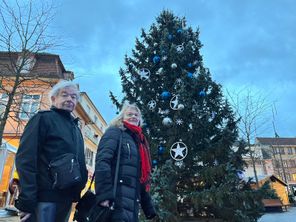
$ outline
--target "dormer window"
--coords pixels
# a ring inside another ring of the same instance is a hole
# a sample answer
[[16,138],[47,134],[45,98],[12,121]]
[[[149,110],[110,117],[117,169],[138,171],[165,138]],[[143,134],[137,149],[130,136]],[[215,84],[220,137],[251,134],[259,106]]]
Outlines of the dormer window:
[[20,56],[17,61],[17,68],[20,68],[20,73],[30,73],[35,64],[36,60],[33,56],[26,56],[25,58],[21,56]]

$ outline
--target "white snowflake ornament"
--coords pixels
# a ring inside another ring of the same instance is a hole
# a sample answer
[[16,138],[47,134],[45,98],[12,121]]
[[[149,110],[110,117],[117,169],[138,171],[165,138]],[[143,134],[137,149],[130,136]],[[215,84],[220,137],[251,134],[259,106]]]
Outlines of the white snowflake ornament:
[[182,125],[183,124],[183,120],[181,119],[177,119],[176,122],[177,125]]
[[149,109],[150,110],[154,110],[156,106],[156,101],[154,100],[150,100],[147,105]]

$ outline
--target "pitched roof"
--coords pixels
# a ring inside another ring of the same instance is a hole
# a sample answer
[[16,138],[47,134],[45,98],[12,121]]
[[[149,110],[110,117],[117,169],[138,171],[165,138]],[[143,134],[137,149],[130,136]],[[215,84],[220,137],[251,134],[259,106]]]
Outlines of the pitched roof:
[[267,145],[296,145],[296,138],[273,138],[261,137],[257,137],[256,139],[256,143],[258,144]]

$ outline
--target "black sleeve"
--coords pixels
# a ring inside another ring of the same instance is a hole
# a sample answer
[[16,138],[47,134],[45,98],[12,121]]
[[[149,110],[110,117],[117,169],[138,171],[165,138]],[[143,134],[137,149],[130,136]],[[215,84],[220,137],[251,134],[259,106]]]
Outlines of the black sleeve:
[[113,201],[115,197],[113,195],[113,189],[112,162],[114,158],[118,144],[119,139],[121,132],[120,128],[111,127],[106,131],[101,139],[98,147],[98,151],[96,155],[95,168],[95,182],[96,198],[96,202],[99,203],[105,200],[109,200]]
[[156,212],[151,198],[150,193],[145,190],[145,186],[141,184],[141,206],[144,213],[147,219],[151,219],[155,217],[156,216]]
[[30,119],[25,128],[21,138],[19,147],[16,154],[15,162],[17,173],[18,171],[20,186],[20,193],[16,202],[16,206],[20,211],[33,213],[37,203],[37,180],[38,168],[37,164],[38,154],[38,149],[39,145],[45,137],[45,126],[41,122],[42,114],[39,113]]

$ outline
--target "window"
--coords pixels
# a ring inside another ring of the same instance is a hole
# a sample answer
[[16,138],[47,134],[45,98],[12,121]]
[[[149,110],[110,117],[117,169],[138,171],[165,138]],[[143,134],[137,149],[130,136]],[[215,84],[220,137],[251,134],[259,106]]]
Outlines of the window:
[[291,176],[288,172],[286,175],[286,177],[287,181],[291,181]]
[[285,154],[285,148],[281,148],[281,150],[279,147],[279,149],[281,153],[281,154]]
[[287,161],[285,160],[283,160],[283,165],[284,167],[288,167]]
[[25,56],[25,62],[23,57],[19,57],[17,63],[17,68],[21,68],[20,73],[29,73],[32,69],[35,63],[35,58],[33,57],[29,57]]
[[98,120],[98,118],[95,114],[94,116],[94,123],[96,124]]
[[86,164],[92,167],[93,163],[93,158],[94,154],[93,151],[92,151],[88,148],[86,148],[85,153]]
[[288,148],[288,154],[293,154],[293,152],[292,148]]
[[20,119],[28,119],[32,117],[38,111],[40,103],[40,95],[24,95],[22,101],[20,115],[19,114]]
[[292,175],[293,181],[296,181],[296,173],[293,173]]
[[0,116],[1,118],[4,112],[8,101],[8,95],[5,93],[1,94],[0,95]]
[[296,166],[295,160],[289,160],[290,164],[289,162],[290,166],[290,167],[295,168]]

